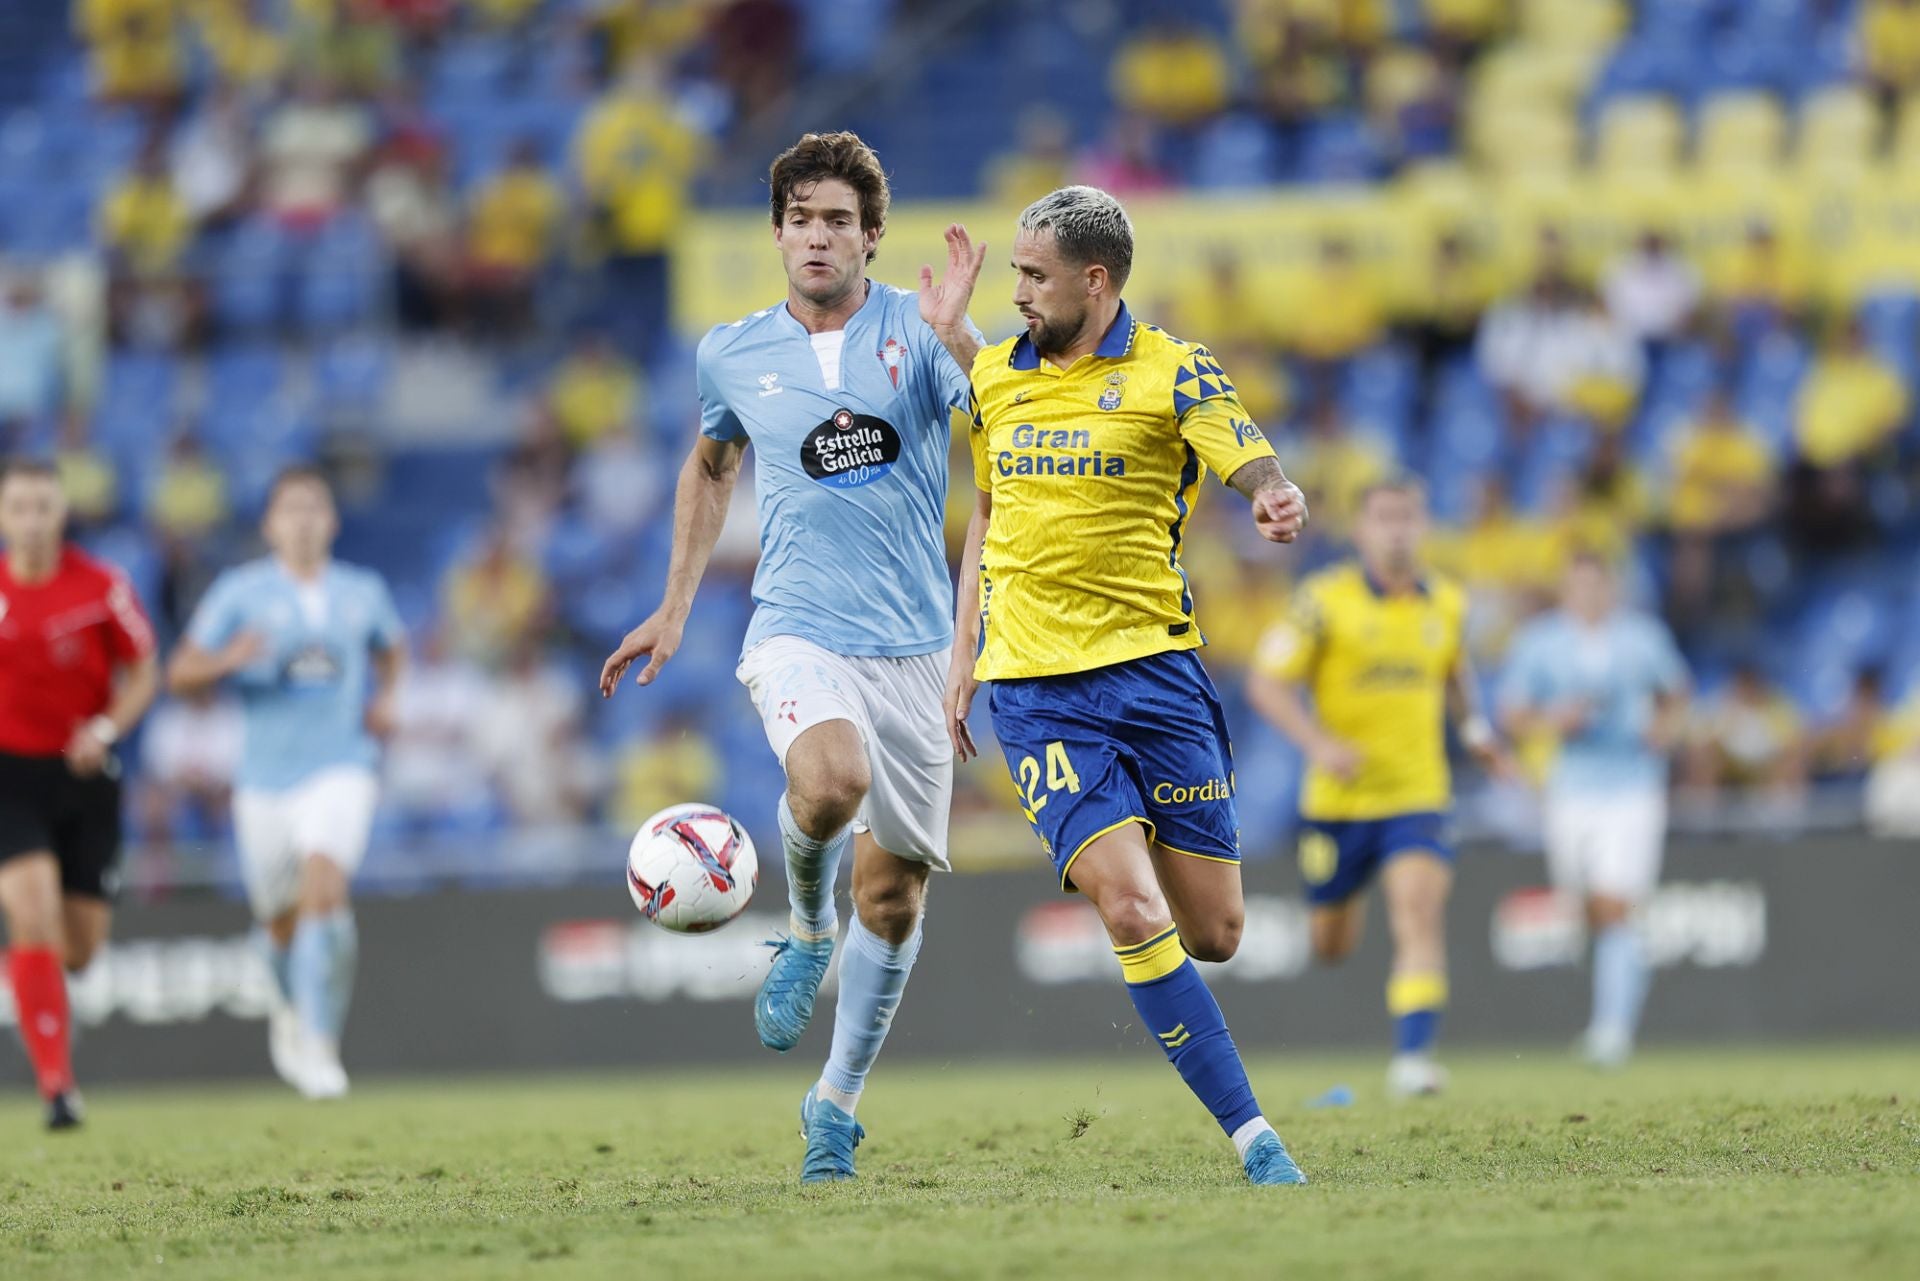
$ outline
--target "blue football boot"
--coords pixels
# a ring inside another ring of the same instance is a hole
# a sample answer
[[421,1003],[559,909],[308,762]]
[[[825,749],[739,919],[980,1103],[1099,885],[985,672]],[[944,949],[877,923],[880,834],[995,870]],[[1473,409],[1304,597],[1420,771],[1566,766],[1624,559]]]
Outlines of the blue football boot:
[[831,936],[811,943],[789,937],[766,942],[774,951],[773,963],[755,999],[754,1016],[756,1030],[763,1045],[780,1053],[792,1049],[810,1024],[818,988],[826,975],[835,945]]
[[1260,1135],[1249,1148],[1244,1159],[1244,1167],[1249,1181],[1256,1185],[1304,1185],[1309,1181],[1289,1154],[1276,1133],[1268,1132]]
[[833,1103],[816,1097],[817,1086],[809,1089],[802,1102],[800,1110],[801,1133],[808,1144],[801,1174],[802,1183],[841,1181],[855,1179],[854,1151],[865,1135],[864,1127],[851,1115]]

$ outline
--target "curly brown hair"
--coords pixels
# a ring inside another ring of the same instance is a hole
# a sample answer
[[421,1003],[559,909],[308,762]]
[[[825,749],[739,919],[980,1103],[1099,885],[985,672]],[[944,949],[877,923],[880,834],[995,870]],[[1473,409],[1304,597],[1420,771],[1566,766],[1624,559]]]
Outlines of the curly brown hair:
[[[872,229],[882,236],[891,195],[887,177],[875,152],[855,132],[845,131],[830,133],[807,133],[773,160],[769,173],[771,216],[773,224],[780,227],[790,200],[806,198],[820,181],[833,178],[847,183],[857,194],[862,231]],[[866,255],[871,262],[877,254],[877,248]]]

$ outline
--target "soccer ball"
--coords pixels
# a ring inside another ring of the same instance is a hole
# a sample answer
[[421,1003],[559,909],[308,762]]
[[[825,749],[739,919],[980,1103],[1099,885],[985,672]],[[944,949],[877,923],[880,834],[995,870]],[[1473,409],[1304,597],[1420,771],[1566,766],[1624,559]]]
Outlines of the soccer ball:
[[644,918],[677,933],[700,933],[715,930],[737,917],[749,904],[759,873],[756,849],[743,827],[723,810],[704,804],[681,804],[664,809],[644,822],[630,845],[627,861],[627,885],[636,906]]

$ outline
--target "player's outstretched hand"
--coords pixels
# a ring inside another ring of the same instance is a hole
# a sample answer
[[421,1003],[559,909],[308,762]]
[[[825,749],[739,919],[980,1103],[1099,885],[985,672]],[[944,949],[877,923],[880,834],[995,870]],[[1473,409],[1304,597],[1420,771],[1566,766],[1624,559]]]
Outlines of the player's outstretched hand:
[[1250,500],[1257,530],[1265,540],[1281,543],[1290,543],[1296,539],[1307,521],[1308,511],[1304,495],[1291,481],[1256,491]]
[[971,703],[979,683],[973,673],[973,664],[970,658],[957,653],[949,671],[944,703],[947,728],[958,761],[963,763],[977,756],[978,751],[967,723]]
[[645,657],[649,660],[636,677],[636,685],[649,685],[680,646],[685,620],[658,611],[626,635],[604,664],[600,684],[603,697],[610,697],[622,677],[636,658]]
[[975,246],[963,225],[956,223],[946,228],[945,237],[948,247],[948,257],[945,273],[936,285],[931,265],[923,265],[920,275],[919,310],[924,321],[937,332],[962,325],[965,321],[970,300],[984,263],[987,246],[985,242]]

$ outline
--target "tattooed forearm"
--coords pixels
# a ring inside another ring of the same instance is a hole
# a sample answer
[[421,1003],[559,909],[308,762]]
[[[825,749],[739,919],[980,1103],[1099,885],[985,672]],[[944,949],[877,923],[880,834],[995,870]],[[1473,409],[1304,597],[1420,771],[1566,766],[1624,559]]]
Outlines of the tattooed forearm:
[[1270,455],[1252,460],[1235,470],[1225,481],[1228,486],[1249,500],[1258,491],[1279,486],[1287,482],[1278,460]]

